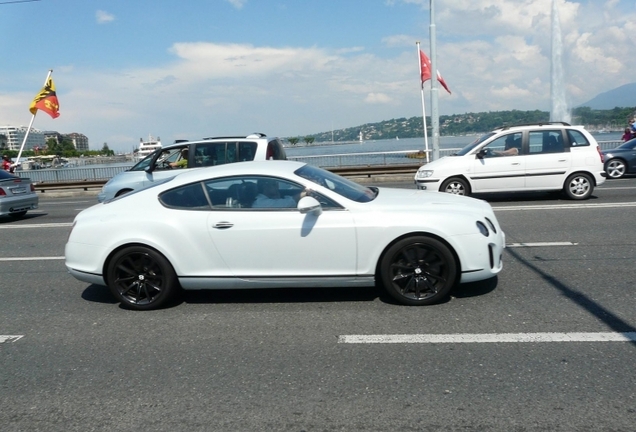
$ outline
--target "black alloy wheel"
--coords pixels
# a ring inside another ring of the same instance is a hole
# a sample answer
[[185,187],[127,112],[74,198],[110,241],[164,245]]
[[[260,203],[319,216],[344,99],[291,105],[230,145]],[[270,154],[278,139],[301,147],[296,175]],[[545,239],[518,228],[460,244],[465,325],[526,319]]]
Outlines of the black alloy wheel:
[[143,246],[132,246],[121,250],[114,255],[108,264],[107,281],[109,288],[113,294],[125,307],[136,310],[149,310],[159,308],[169,301],[177,290],[177,277],[171,265],[165,257],[154,250]]
[[427,305],[435,303],[445,298],[457,281],[457,266],[455,258],[448,246],[438,240],[424,236],[415,236],[400,240],[388,249],[382,259],[380,270],[383,284],[388,293],[399,302],[406,305]]

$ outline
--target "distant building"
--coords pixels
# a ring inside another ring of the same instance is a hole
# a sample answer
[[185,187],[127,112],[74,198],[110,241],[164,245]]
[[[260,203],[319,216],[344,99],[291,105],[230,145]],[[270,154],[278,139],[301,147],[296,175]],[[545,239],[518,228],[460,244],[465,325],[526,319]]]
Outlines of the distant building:
[[3,150],[7,149],[7,138],[4,134],[0,134],[0,150]]
[[63,139],[71,141],[77,151],[89,151],[89,142],[88,137],[80,133],[74,133],[76,132],[72,133],[63,135]]
[[[28,128],[24,126],[15,127],[13,126],[0,126],[0,135],[4,135],[6,138],[6,144],[5,148],[8,150],[12,150],[19,151],[21,145],[27,132]],[[45,144],[45,137],[43,132],[34,128],[31,128],[24,147],[25,150],[31,150],[35,147],[43,148]]]

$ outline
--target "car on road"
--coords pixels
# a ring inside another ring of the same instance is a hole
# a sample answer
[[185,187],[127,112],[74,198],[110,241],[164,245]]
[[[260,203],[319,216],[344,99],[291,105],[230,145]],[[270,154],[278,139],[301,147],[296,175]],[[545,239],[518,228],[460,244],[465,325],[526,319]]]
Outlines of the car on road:
[[34,186],[29,178],[16,176],[4,170],[0,170],[0,216],[8,215],[13,218],[21,218],[30,210],[37,209],[38,205],[39,199]]
[[595,187],[604,183],[606,175],[603,163],[603,155],[594,137],[581,126],[572,126],[564,122],[548,122],[501,127],[482,136],[455,154],[428,163],[419,168],[414,178],[417,189],[464,195],[498,192],[547,191],[563,191],[568,198],[576,200],[589,199]]
[[604,168],[608,178],[615,179],[623,177],[626,174],[632,174],[636,173],[636,139],[632,139],[625,142],[616,148],[602,151],[605,161]]
[[139,310],[152,309],[163,306],[180,290],[292,287],[341,287],[382,285],[398,302],[409,305],[427,305],[444,299],[456,284],[493,278],[501,271],[505,236],[491,207],[487,202],[467,197],[429,193],[415,190],[366,187],[315,166],[293,161],[255,161],[223,165],[189,171],[166,181],[86,209],[76,216],[65,249],[65,263],[70,274],[80,281],[106,286],[123,306]]
[[[98,202],[102,202],[174,176],[190,169],[244,161],[261,160],[286,160],[286,155],[280,139],[257,133],[246,136],[236,137],[212,137],[197,141],[182,141],[157,150],[140,161],[130,169],[116,175],[105,184],[98,196]],[[188,157],[184,158],[183,149],[187,150]],[[175,167],[180,164],[184,166]]]

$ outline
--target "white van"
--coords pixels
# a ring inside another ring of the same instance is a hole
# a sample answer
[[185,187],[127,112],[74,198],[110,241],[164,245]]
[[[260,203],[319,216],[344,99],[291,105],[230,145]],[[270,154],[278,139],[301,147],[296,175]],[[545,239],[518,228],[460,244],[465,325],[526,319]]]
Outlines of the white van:
[[572,126],[563,122],[541,123],[501,127],[481,137],[458,152],[426,164],[419,168],[414,179],[418,189],[468,195],[479,193],[532,191],[563,191],[569,198],[577,200],[588,199],[596,186],[603,184],[606,178],[603,157],[597,142],[582,126]]

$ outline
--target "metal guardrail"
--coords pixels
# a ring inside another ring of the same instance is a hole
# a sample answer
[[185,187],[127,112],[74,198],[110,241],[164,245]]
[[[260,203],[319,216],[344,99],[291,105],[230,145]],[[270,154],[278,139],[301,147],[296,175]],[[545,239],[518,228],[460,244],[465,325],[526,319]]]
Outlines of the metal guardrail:
[[[380,175],[414,174],[420,166],[426,163],[424,151],[415,150],[405,151],[354,153],[348,153],[328,155],[312,155],[291,157],[287,159],[295,160],[318,166],[344,176],[361,176],[368,177]],[[128,166],[68,168],[17,171],[17,176],[30,178],[38,191],[43,192],[54,190],[76,189],[85,190],[101,188],[106,181],[121,172],[130,169],[133,165]],[[620,145],[623,141],[599,141],[599,146],[603,151]],[[440,149],[440,156],[446,156],[458,152],[459,148]]]

